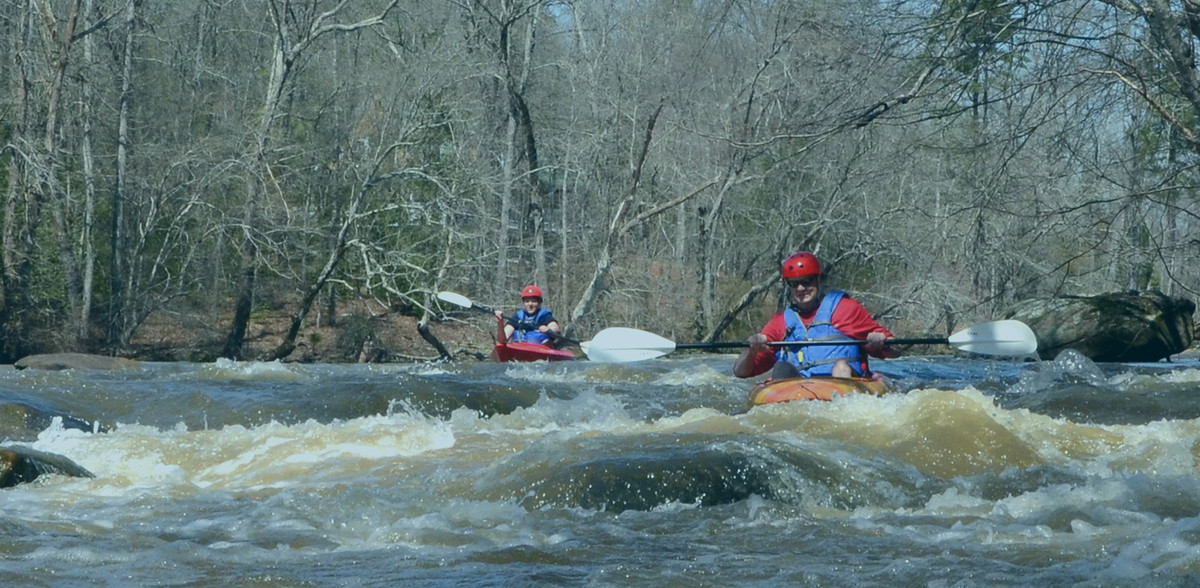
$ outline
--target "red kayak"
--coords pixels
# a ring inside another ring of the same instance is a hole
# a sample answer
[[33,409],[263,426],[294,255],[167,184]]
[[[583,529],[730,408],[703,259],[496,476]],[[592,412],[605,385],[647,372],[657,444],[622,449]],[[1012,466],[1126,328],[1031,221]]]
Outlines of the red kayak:
[[810,378],[795,378],[773,381],[769,380],[756,386],[750,394],[750,402],[752,406],[797,400],[830,400],[834,397],[854,393],[863,393],[878,396],[889,392],[887,383],[878,379],[856,378],[812,377]]
[[568,351],[555,349],[545,345],[527,342],[505,342],[504,327],[506,321],[499,317],[497,326],[498,330],[497,337],[500,342],[495,345],[491,357],[494,362],[525,362],[575,360],[574,354]]
[[521,362],[575,360],[575,355],[569,351],[555,349],[544,345],[525,342],[511,342],[504,344],[495,344],[492,354],[492,360],[499,362]]

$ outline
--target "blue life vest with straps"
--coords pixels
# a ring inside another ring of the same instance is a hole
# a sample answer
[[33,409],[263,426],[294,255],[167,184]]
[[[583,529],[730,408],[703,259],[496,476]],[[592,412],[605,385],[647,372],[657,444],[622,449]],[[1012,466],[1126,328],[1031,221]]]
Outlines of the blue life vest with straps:
[[[834,364],[840,359],[845,359],[857,376],[867,375],[867,358],[861,345],[820,345],[780,347],[776,354],[777,361],[785,361],[797,367],[800,375],[806,377],[831,375]],[[832,324],[833,311],[845,295],[843,291],[831,291],[825,295],[811,323],[806,327],[794,309],[789,306],[784,312],[787,334],[784,341],[818,340],[822,341],[845,340],[853,340],[849,336],[836,329]]]
[[515,328],[511,339],[515,342],[525,342],[545,345],[552,337],[537,330],[540,325],[551,323],[554,319],[552,313],[548,308],[539,308],[535,315],[530,315],[523,308],[516,311],[513,318],[508,322]]

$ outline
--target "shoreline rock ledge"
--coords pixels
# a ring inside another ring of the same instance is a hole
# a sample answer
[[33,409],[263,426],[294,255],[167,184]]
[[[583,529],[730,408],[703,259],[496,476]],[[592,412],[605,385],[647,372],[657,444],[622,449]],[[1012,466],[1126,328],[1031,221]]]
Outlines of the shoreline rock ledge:
[[1191,299],[1168,296],[1158,290],[1108,293],[1092,296],[1062,296],[1024,300],[1014,305],[1004,317],[1024,321],[1038,337],[1038,355],[1043,359],[1053,359],[1064,349],[1073,349],[1096,362],[1156,362],[1182,352],[1192,346],[1195,331],[1194,316],[1196,305]]
[[28,369],[53,370],[80,369],[112,370],[138,366],[139,362],[127,358],[83,353],[53,353],[26,356],[16,361],[13,365],[17,370]]

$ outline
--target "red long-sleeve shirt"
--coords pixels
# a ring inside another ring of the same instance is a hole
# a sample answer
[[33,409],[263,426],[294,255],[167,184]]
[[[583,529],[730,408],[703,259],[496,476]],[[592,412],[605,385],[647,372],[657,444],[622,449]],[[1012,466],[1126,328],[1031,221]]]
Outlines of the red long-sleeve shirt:
[[[894,337],[891,332],[879,324],[859,302],[845,295],[834,309],[831,318],[832,326],[854,339],[865,340],[869,333],[879,332],[890,338]],[[786,322],[783,313],[778,313],[759,331],[771,342],[783,341],[787,335]],[[770,370],[776,362],[775,351],[769,350],[756,354],[752,359],[752,376],[759,375]],[[808,313],[798,313],[802,322],[806,327],[810,325],[818,309],[814,308]],[[869,352],[874,357],[884,358],[898,356],[895,352],[886,349],[880,352]]]

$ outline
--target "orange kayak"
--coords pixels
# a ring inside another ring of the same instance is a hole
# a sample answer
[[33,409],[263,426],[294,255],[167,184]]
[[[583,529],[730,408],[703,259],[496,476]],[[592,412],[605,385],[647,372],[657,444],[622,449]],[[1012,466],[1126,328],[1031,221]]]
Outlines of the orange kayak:
[[555,349],[544,345],[525,342],[512,342],[504,344],[496,344],[491,355],[493,361],[502,362],[558,361],[575,359],[574,354],[568,351]]
[[864,378],[811,377],[813,378],[794,378],[775,381],[769,380],[758,385],[751,391],[750,402],[752,406],[797,400],[830,400],[834,397],[852,393],[863,393],[878,396],[888,392],[889,388],[884,381]]

